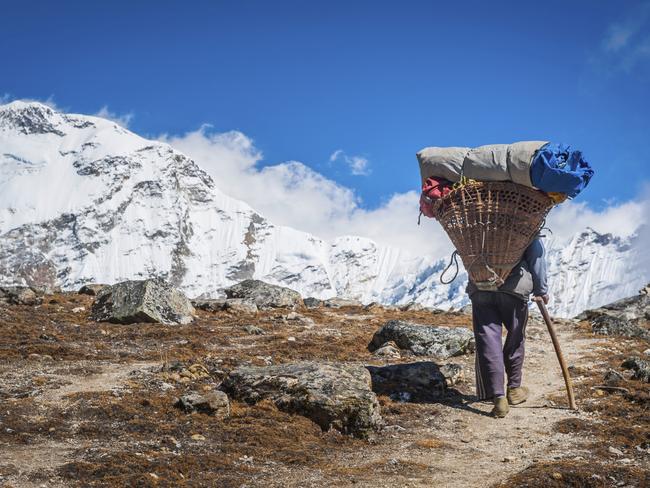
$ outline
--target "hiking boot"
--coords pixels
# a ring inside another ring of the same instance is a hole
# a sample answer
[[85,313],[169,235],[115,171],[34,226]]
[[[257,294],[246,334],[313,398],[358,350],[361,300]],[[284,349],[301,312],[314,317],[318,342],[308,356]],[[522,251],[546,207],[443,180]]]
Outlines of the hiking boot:
[[522,403],[526,401],[528,397],[529,393],[529,388],[522,386],[514,388],[508,388],[507,393],[507,400],[510,405],[517,405]]
[[509,410],[508,400],[504,397],[497,397],[493,399],[494,407],[491,413],[494,417],[501,418],[505,417]]

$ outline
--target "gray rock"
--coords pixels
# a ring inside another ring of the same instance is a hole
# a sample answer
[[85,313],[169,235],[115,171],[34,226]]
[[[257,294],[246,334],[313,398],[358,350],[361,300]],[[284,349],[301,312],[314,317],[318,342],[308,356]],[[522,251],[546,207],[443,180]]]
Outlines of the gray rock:
[[650,383],[650,361],[642,359],[638,357],[630,357],[623,362],[621,366],[626,369],[633,370],[634,374],[631,378],[645,382]]
[[625,381],[625,377],[622,374],[610,368],[604,376],[604,384],[608,386],[618,386],[618,384]]
[[441,373],[445,376],[447,386],[452,386],[460,382],[464,379],[464,373],[463,369],[461,365],[452,363],[448,363],[440,366],[439,368]]
[[310,318],[297,313],[298,312],[291,312],[281,318],[286,321],[293,322],[309,327],[313,326],[315,324],[314,320]]
[[312,297],[308,297],[303,300],[304,304],[307,308],[318,308],[322,306],[323,305],[323,301],[319,299]]
[[265,331],[261,328],[253,325],[245,325],[244,327],[243,325],[243,330],[252,335],[264,335]]
[[642,327],[633,323],[631,320],[620,315],[612,314],[608,312],[604,312],[591,318],[590,322],[593,332],[597,334],[608,335],[614,335],[628,337],[634,337],[650,339],[650,332]]
[[353,307],[361,307],[364,305],[357,300],[335,297],[324,301],[324,306],[330,308]]
[[30,287],[22,286],[11,286],[7,287],[0,287],[0,302],[16,305],[24,305],[33,306],[42,304],[43,300],[42,294],[37,292]]
[[96,321],[103,321],[128,324],[140,322],[160,323],[173,325],[190,323],[194,318],[194,309],[183,293],[173,287],[163,280],[157,278],[137,281],[127,281],[106,287],[99,292],[93,304],[91,312],[91,318]]
[[359,365],[307,361],[298,363],[256,367],[252,366],[243,366],[235,369],[225,378],[220,387],[232,397],[253,404],[264,399],[270,399],[281,410],[302,415],[317,423],[323,430],[336,429],[343,433],[365,438],[381,425],[380,408],[375,394],[371,389],[371,377],[367,369]]
[[229,312],[234,313],[257,314],[258,310],[257,305],[253,302],[249,300],[236,298],[226,299],[224,303],[223,309]]
[[217,390],[204,393],[192,393],[181,397],[175,402],[175,406],[188,413],[198,412],[221,417],[228,417],[230,414],[230,406],[228,397],[225,392]]
[[373,356],[379,357],[390,358],[400,358],[401,356],[400,350],[397,346],[393,341],[389,341],[377,349],[373,352]]
[[301,295],[297,292],[288,288],[269,284],[262,281],[249,279],[225,289],[224,291],[228,299],[236,298],[248,300],[256,304],[259,309],[280,308],[295,308],[303,305],[303,301]]
[[442,359],[463,354],[471,351],[474,343],[473,333],[468,329],[460,327],[453,328],[437,326],[428,326],[400,320],[392,320],[383,325],[374,335],[367,348],[372,352],[388,341],[393,341],[400,349],[411,351],[414,355],[425,356],[434,356]]
[[416,302],[412,302],[400,307],[401,312],[402,311],[424,311],[428,308]]
[[223,310],[226,300],[227,299],[197,299],[190,301],[195,308],[211,312],[217,312]]
[[433,362],[424,361],[404,364],[397,364],[385,366],[366,366],[372,378],[372,388],[375,393],[390,396],[393,400],[420,402],[436,400],[444,396],[447,388],[447,380],[440,370],[439,366]]
[[110,285],[102,284],[87,284],[83,286],[78,290],[78,294],[83,294],[88,295],[95,296],[103,289]]

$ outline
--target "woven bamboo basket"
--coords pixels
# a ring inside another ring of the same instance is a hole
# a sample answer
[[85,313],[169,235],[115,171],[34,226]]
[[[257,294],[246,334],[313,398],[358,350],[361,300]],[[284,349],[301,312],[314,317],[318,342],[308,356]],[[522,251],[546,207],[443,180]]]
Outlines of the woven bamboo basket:
[[553,200],[541,191],[511,182],[471,182],[460,185],[438,201],[437,218],[449,236],[463,262],[470,278],[480,289],[493,290],[502,284],[512,269],[521,259],[525,250],[544,225],[545,217],[554,204]]

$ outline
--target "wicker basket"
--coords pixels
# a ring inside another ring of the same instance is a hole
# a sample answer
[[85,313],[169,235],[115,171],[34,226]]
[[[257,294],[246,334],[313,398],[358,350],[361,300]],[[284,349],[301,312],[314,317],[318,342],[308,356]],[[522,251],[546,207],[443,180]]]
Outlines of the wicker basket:
[[436,217],[448,234],[464,264],[470,278],[479,289],[494,290],[502,284],[512,269],[521,259],[525,250],[543,226],[545,218],[554,203],[552,199],[541,191],[511,182],[475,182],[471,181],[456,188],[448,195],[438,201]]

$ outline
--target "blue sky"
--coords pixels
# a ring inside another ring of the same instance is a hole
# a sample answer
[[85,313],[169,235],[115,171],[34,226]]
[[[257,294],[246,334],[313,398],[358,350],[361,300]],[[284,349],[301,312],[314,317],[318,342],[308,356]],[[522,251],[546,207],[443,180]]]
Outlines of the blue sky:
[[[245,1],[15,2],[0,0],[2,8],[0,94],[8,98],[50,99],[68,112],[95,113],[105,106],[113,113],[132,115],[129,128],[142,135],[183,134],[208,122],[214,132],[238,130],[250,137],[263,155],[262,166],[296,159],[356,193],[365,209],[378,207],[396,193],[417,189],[419,178],[414,152],[427,145],[477,145],[538,138],[565,142],[583,150],[597,172],[589,188],[578,198],[597,210],[607,202],[636,199],[650,173],[650,2],[633,1],[459,2],[412,1]],[[335,161],[330,156],[341,149]]]

